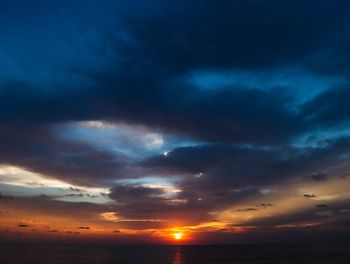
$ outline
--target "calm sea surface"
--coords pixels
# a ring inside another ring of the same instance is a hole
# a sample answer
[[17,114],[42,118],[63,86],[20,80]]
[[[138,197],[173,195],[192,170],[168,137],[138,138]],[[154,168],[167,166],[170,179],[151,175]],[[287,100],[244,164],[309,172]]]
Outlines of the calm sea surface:
[[101,246],[96,247],[90,246],[0,246],[0,263],[3,264],[110,264],[142,264],[146,263],[155,264],[205,264],[209,263],[222,264],[230,263],[237,264],[285,264],[283,263],[331,264],[335,263],[344,264],[350,263],[350,246],[314,246],[288,245],[278,246],[274,245],[264,246],[107,246],[109,247]]

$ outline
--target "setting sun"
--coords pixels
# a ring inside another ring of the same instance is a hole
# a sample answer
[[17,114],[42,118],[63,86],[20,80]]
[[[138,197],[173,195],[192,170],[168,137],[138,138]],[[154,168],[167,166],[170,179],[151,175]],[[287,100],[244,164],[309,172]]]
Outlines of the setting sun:
[[174,235],[174,239],[178,240],[182,239],[183,235],[182,233],[174,233],[173,237]]

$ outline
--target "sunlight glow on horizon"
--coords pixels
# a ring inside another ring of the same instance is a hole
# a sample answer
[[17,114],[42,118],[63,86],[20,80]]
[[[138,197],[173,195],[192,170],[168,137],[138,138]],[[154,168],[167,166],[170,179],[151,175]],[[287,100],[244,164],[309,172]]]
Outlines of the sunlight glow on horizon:
[[181,233],[174,233],[173,235],[175,240],[181,240],[183,238],[183,234]]

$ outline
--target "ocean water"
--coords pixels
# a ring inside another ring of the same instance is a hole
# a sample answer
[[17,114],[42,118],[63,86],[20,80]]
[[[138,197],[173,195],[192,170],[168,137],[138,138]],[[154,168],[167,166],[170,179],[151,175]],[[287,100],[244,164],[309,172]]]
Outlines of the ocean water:
[[287,264],[291,263],[306,264],[345,264],[350,263],[350,246],[323,246],[285,245],[281,246],[275,245],[256,246],[250,245],[248,246],[0,246],[0,263],[3,264],[146,264],[205,264],[209,263],[220,264]]

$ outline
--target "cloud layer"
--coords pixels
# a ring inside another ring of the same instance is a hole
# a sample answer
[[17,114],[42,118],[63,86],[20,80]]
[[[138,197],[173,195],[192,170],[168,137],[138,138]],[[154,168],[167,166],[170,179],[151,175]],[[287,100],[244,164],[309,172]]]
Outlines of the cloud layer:
[[[14,2],[4,4],[0,23],[9,30],[1,30],[0,37],[6,40],[0,45],[0,58],[4,61],[0,81],[0,213],[8,216],[0,225],[3,229],[34,227],[39,220],[30,218],[30,210],[39,212],[43,220],[38,229],[57,223],[52,218],[64,218],[79,207],[86,219],[73,217],[63,226],[51,227],[59,233],[74,234],[77,225],[81,235],[102,232],[135,235],[161,237],[173,226],[195,233],[205,241],[207,237],[246,232],[248,240],[262,232],[284,234],[285,228],[307,228],[313,225],[315,234],[329,227],[338,235],[341,230],[349,231],[343,223],[349,216],[348,170],[350,153],[348,57],[349,29],[348,1],[220,1],[163,1],[109,2],[102,6],[96,2],[91,4],[62,2],[49,4],[38,0],[26,12],[19,10]],[[12,215],[20,215],[29,222],[10,224]],[[25,217],[20,211],[28,205],[30,209]],[[41,186],[34,179],[47,179]]]

